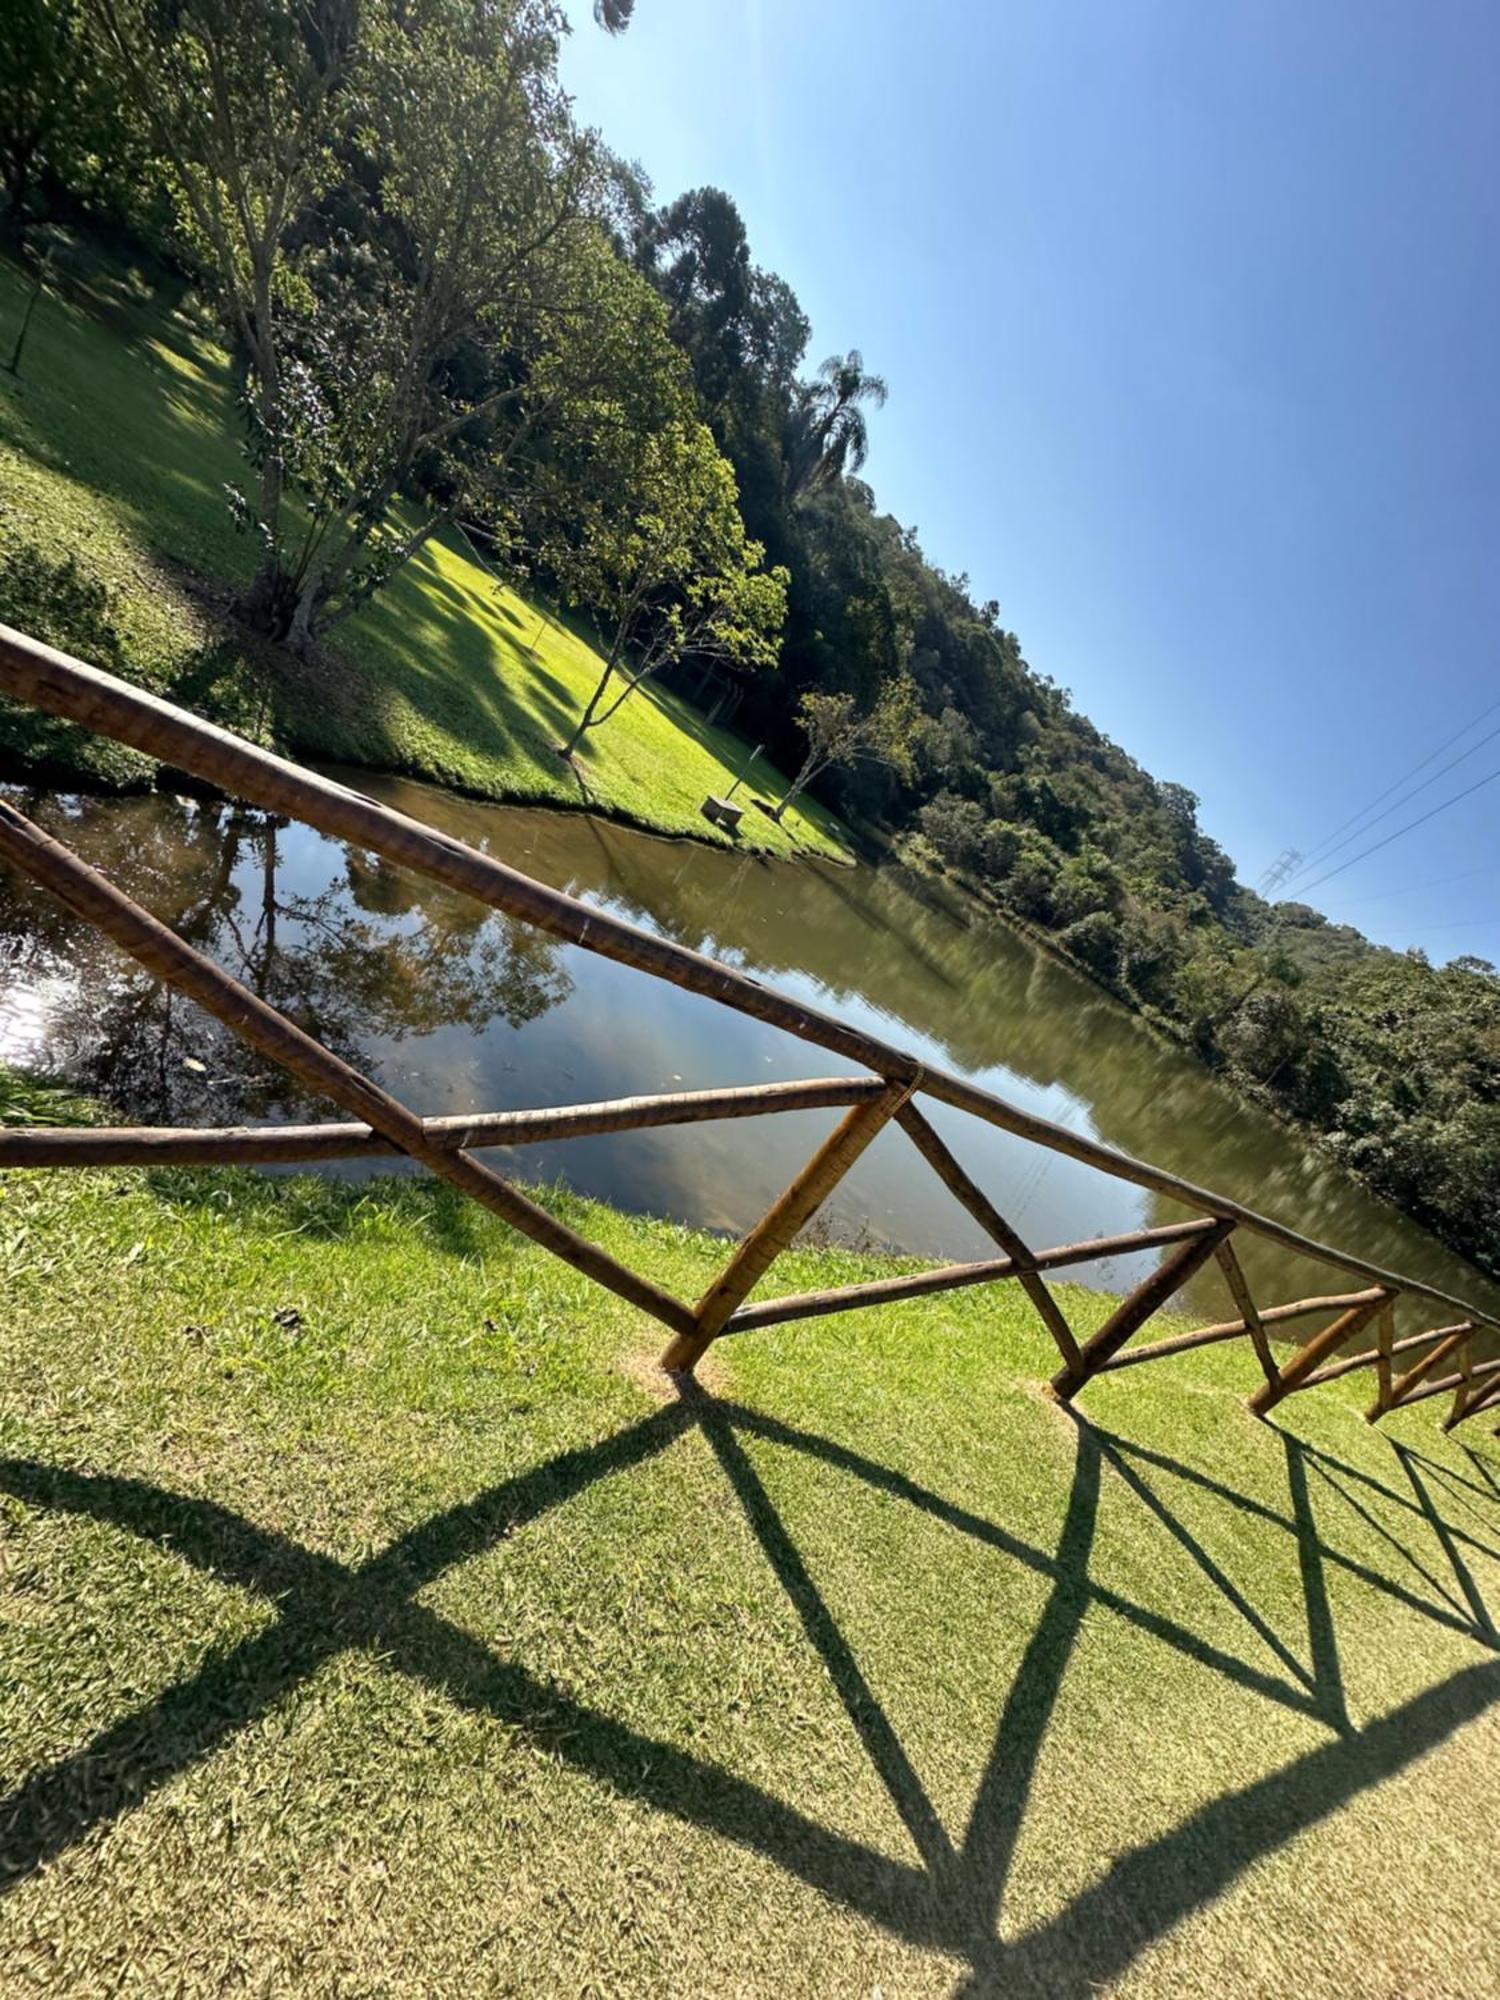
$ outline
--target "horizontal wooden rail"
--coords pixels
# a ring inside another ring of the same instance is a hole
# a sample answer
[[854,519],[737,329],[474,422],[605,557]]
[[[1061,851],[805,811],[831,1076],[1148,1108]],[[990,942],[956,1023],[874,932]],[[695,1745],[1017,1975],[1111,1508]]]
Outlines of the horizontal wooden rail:
[[1382,1358],[1389,1360],[1406,1353],[1410,1353],[1450,1336],[1456,1329],[1445,1326],[1392,1341],[1383,1356],[1380,1346],[1365,1349],[1320,1368],[1307,1378],[1304,1386],[1310,1387],[1329,1382],[1370,1366],[1378,1366]]
[[1456,1372],[1435,1381],[1424,1382],[1420,1387],[1409,1391],[1393,1404],[1393,1408],[1404,1408],[1434,1396],[1464,1390],[1474,1383],[1483,1381],[1500,1373],[1500,1359],[1477,1365],[1468,1373]]
[[[1316,1296],[1261,1309],[1258,1316],[1263,1327],[1275,1326],[1326,1311],[1341,1311],[1379,1300],[1385,1294],[1381,1288],[1369,1288],[1356,1292]],[[1191,1331],[1192,1344],[1206,1344],[1243,1335],[1251,1331],[1250,1323],[1243,1318],[1210,1324]]]
[[[0,624],[0,693],[104,735],[273,813],[284,814],[451,887],[551,935],[656,976],[862,1065],[887,1081],[913,1082],[921,1068],[915,1056],[835,1017],[781,995],[750,976],[594,908],[362,794],[244,741],[155,696]],[[1500,1320],[1439,1288],[1405,1277],[1320,1242],[1222,1195],[1015,1106],[965,1079],[930,1068],[921,1076],[921,1092],[989,1123],[1122,1180],[1246,1229],[1282,1247],[1392,1290],[1450,1307],[1499,1332]]]
[[1128,1346],[1097,1364],[1094,1373],[1112,1372],[1232,1339],[1244,1339],[1251,1330],[1244,1324],[1236,1324],[1199,1329],[1136,1346]]
[[[0,1128],[0,1167],[66,1168],[177,1165],[284,1164],[399,1155],[401,1150],[366,1124],[207,1128]],[[879,1097],[885,1087],[880,1077],[807,1080],[625,1098],[570,1106],[423,1119],[422,1128],[429,1143],[445,1151],[506,1147],[715,1120],[739,1119],[788,1111],[853,1106]]]
[[[1149,1344],[1128,1348],[1103,1365],[1100,1372],[1124,1368],[1147,1361],[1253,1334],[1253,1326],[1243,1319],[1205,1326]],[[1324,1310],[1347,1310],[1379,1302],[1386,1296],[1381,1290],[1372,1290],[1307,1299],[1263,1310],[1258,1316],[1262,1326],[1282,1324]],[[1381,1351],[1375,1347],[1329,1365],[1307,1377],[1301,1386],[1314,1386],[1378,1362]],[[1393,1344],[1391,1354],[1413,1350],[1440,1336],[1437,1331],[1409,1337]]]
[[[770,1325],[1016,1278],[1023,1272],[1013,1257],[1002,1258],[939,1266],[887,1278],[763,1301],[745,1306],[734,1313],[723,1330],[728,1335]],[[1031,1269],[1049,1271],[1167,1246],[1205,1235],[1216,1226],[1212,1219],[1203,1219],[1054,1247],[1035,1253]]]

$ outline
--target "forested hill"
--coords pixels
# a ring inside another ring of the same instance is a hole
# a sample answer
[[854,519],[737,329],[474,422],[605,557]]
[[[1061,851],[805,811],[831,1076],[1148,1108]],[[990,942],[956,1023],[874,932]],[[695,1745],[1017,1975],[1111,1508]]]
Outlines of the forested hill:
[[[731,196],[706,188],[663,200],[577,121],[558,72],[565,20],[554,0],[235,0],[5,0],[0,41],[0,228],[45,285],[49,232],[106,230],[149,253],[216,323],[240,391],[242,467],[226,498],[257,565],[228,614],[281,656],[305,703],[316,703],[339,637],[437,535],[462,529],[515,583],[560,603],[597,633],[601,677],[556,752],[601,767],[643,706],[622,707],[652,677],[719,711],[847,813],[1042,928],[1099,980],[1324,1138],[1374,1186],[1500,1274],[1500,979],[1489,964],[1393,955],[1295,905],[1272,908],[1235,882],[1231,861],[1199,827],[1193,793],[1146,773],[1026,661],[999,608],[935,565],[862,481],[870,422],[888,391],[855,350],[808,366],[809,325],[790,286],[757,264]],[[630,0],[599,0],[603,26],[626,30]]]
[[621,246],[668,302],[670,332],[689,357],[702,413],[736,470],[746,525],[791,578],[779,672],[747,683],[736,719],[793,768],[799,755],[798,698],[809,691],[848,690],[865,706],[902,675],[915,685],[919,716],[903,739],[828,775],[822,784],[847,815],[897,831],[910,857],[944,869],[1051,934],[1059,946],[1119,996],[1189,1042],[1201,1057],[1316,1132],[1373,1186],[1493,1272],[1500,1272],[1500,981],[1490,963],[1466,958],[1436,969],[1419,953],[1397,954],[1295,902],[1273,906],[1236,881],[1230,857],[1198,826],[1196,797],[1183,784],[1156,779],[1073,707],[1066,693],[1027,663],[996,602],[975,603],[967,578],[943,573],[858,476],[866,454],[868,413],[885,401],[886,387],[853,352],[801,373],[809,328],[787,284],[755,266],[735,203],[709,188],[653,209],[641,190]]

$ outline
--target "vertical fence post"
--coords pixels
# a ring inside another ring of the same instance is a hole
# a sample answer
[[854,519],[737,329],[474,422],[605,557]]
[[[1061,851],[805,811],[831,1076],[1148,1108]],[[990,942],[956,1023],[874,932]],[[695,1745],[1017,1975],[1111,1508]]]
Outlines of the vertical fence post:
[[1378,1315],[1376,1328],[1377,1342],[1377,1405],[1382,1408],[1389,1406],[1392,1387],[1392,1352],[1394,1344],[1394,1303],[1383,1308]]

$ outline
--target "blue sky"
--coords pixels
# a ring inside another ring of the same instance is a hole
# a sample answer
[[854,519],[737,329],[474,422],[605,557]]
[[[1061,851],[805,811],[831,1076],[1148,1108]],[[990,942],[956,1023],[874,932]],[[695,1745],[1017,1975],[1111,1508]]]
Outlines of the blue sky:
[[[650,174],[660,198],[715,183],[738,200],[757,259],[791,281],[815,327],[809,361],[855,344],[892,385],[867,470],[883,506],[918,528],[928,555],[997,600],[1032,664],[1071,689],[1080,707],[1157,775],[1191,785],[1204,820],[1252,884],[1285,846],[1307,851],[1500,696],[1500,409],[1494,386],[1500,347],[1500,7],[1454,0],[1252,0],[1224,7],[1180,0],[642,0],[623,39],[596,30],[588,0],[568,0],[575,27],[563,68],[582,115]],[[1311,893],[1308,900],[1391,944],[1500,958],[1500,779]],[[1500,736],[1327,861],[1332,868],[1500,765]],[[1500,723],[1500,709],[1413,780],[1415,784]]]

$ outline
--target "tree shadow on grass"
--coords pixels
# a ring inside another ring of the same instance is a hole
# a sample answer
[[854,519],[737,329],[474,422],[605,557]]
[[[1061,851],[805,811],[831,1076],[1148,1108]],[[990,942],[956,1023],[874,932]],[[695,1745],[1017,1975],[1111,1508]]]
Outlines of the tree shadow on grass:
[[[1339,1552],[1312,1520],[1309,1448],[1286,1438],[1290,1515],[1076,1418],[1074,1473],[1055,1549],[1042,1548],[848,1446],[690,1385],[680,1399],[599,1442],[563,1453],[417,1525],[363,1564],[344,1565],[214,1504],[136,1481],[17,1459],[0,1461],[0,1490],[33,1507],[111,1523],[275,1607],[274,1620],[69,1756],[33,1771],[0,1805],[0,1884],[21,1880],[118,1817],[289,1697],[333,1655],[360,1648],[475,1714],[500,1721],[610,1789],[763,1856],[836,1903],[911,1944],[938,1949],[962,1965],[962,1991],[975,1997],[1027,1992],[1084,1999],[1259,1859],[1409,1764],[1500,1700],[1500,1660],[1470,1665],[1361,1729],[1345,1710],[1323,1564],[1336,1560],[1427,1617],[1487,1641],[1493,1629],[1471,1576],[1468,1618],[1420,1598]],[[907,1831],[915,1859],[898,1859],[831,1829],[729,1770],[577,1700],[416,1601],[431,1582],[607,1478],[630,1475],[692,1431],[706,1439]],[[1006,1698],[966,1828],[955,1839],[940,1817],[746,1448],[749,1439],[786,1448],[895,1498],[1045,1580],[1049,1590]],[[1332,1739],[1256,1782],[1210,1801],[1168,1832],[1121,1855],[1056,1915],[1014,1939],[999,1938],[1006,1886],[1057,1697],[1086,1613],[1118,1616],[1240,1688],[1325,1724]],[[1103,1468],[1109,1467],[1271,1649],[1280,1673],[1240,1660],[1174,1620],[1090,1575]],[[1306,1609],[1309,1663],[1304,1666],[1177,1516],[1143,1466],[1196,1483],[1295,1537]],[[1417,1509],[1443,1540],[1430,1493]]]

